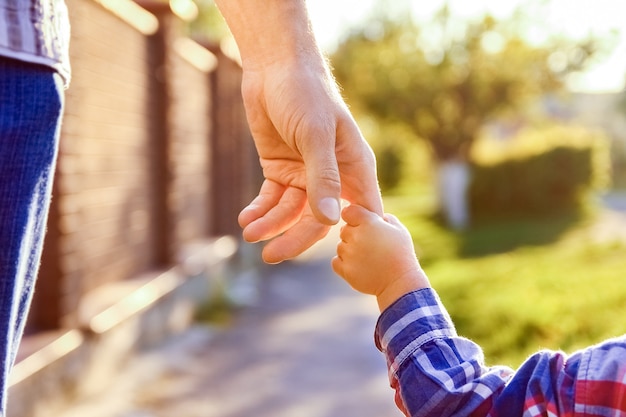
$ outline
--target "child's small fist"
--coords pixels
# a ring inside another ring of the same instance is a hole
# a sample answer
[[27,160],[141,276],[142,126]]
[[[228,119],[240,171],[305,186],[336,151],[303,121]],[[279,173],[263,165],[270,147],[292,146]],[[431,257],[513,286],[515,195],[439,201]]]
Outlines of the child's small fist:
[[341,240],[337,247],[337,256],[332,260],[332,265],[335,272],[346,280],[352,287],[361,292],[378,296],[384,292],[392,283],[404,277],[421,273],[421,269],[415,255],[412,239],[407,229],[395,216],[387,214],[382,218],[376,214],[356,205],[352,205],[345,208],[342,213],[342,217],[346,223],[341,230],[340,236]]

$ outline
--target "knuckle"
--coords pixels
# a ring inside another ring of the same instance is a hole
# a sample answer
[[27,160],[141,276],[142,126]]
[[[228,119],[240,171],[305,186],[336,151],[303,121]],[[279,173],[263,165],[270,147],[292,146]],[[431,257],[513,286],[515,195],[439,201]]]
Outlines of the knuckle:
[[339,188],[341,184],[340,175],[337,169],[332,168],[328,167],[329,168],[323,168],[317,171],[316,174],[317,179],[324,181],[333,185]]

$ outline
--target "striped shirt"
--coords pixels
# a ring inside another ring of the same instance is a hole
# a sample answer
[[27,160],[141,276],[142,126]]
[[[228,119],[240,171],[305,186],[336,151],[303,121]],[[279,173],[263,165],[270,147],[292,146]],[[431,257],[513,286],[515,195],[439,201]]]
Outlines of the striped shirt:
[[626,416],[626,336],[606,341],[568,356],[561,352],[542,351],[530,356],[517,371],[504,367],[486,367],[481,349],[474,343],[457,335],[451,320],[434,290],[426,289],[404,295],[382,314],[377,324],[375,338],[377,346],[386,356],[392,388],[396,391],[396,403],[406,416],[479,416],[498,417],[565,416],[572,417],[611,416]]
[[63,78],[67,88],[70,78],[69,51],[70,28],[68,13],[64,0],[0,0],[0,56],[7,57],[27,62],[48,66],[56,70]]

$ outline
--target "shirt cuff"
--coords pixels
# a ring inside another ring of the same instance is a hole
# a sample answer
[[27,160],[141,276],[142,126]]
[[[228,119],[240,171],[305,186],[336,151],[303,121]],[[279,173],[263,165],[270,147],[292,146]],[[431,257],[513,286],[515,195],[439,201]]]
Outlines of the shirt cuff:
[[448,338],[457,336],[455,328],[449,315],[435,290],[431,288],[425,288],[406,294],[396,301],[382,313],[376,325],[375,342],[378,349],[385,354],[389,363],[398,366],[410,355],[426,343],[435,339]]

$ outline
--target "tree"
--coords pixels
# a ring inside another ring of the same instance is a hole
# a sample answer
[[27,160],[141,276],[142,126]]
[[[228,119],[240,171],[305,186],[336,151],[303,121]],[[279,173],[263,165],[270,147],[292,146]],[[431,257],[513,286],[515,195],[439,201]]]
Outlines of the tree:
[[[382,13],[348,36],[332,56],[335,76],[342,87],[347,100],[353,107],[370,113],[383,123],[404,123],[419,137],[427,141],[442,172],[454,165],[456,173],[467,162],[471,145],[486,122],[499,114],[516,109],[529,100],[547,92],[561,89],[565,74],[582,68],[596,48],[592,40],[574,41],[558,38],[541,45],[532,45],[520,35],[524,25],[518,13],[507,22],[498,22],[488,15],[475,22],[463,22],[451,15],[450,10],[444,6],[427,26],[419,27],[410,19],[392,19]],[[460,218],[458,226],[464,226],[465,219]]]
[[198,15],[193,21],[189,23],[189,31],[192,37],[210,41],[208,42],[219,43],[224,39],[232,36],[225,22],[213,0],[194,0],[198,10]]

